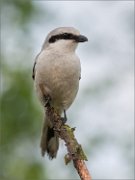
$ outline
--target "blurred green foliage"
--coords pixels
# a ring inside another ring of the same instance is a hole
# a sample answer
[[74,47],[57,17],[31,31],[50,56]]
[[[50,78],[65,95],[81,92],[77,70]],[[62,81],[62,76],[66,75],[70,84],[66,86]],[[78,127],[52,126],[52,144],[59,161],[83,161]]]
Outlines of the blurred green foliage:
[[[42,121],[41,111],[37,107],[33,95],[33,84],[31,76],[31,71],[20,69],[21,68],[12,70],[7,67],[5,69],[3,66],[2,71],[2,77],[6,72],[6,75],[9,79],[5,78],[5,85],[6,83],[6,79],[10,82],[8,85],[7,89],[3,90],[0,98],[1,106],[1,124],[0,122],[1,130],[1,149],[0,147],[1,159],[2,159],[0,168],[2,172],[0,173],[1,179],[5,179],[10,180],[12,179],[27,180],[33,179],[31,180],[42,179],[44,176],[44,170],[41,164],[33,158],[34,154],[34,149],[32,152],[30,148],[37,149],[36,145],[33,148],[33,144],[36,144],[36,139],[39,135],[41,126],[41,119]],[[27,150],[26,156],[20,157],[22,156],[19,149],[21,147]],[[25,145],[28,141],[32,147],[28,147]],[[16,150],[18,152],[18,156],[15,155]]]
[[14,15],[16,16],[13,16],[15,20],[16,19],[18,18],[21,24],[19,25],[24,26],[25,24],[25,23],[29,22],[34,14],[35,14],[36,10],[34,5],[33,4],[31,0],[12,0],[14,1],[4,0],[6,1],[2,1],[2,5],[5,6],[15,9],[13,10],[17,12]]
[[[42,120],[42,116],[41,109],[37,107],[36,97],[34,93],[33,83],[32,76],[32,66],[30,70],[29,67],[23,67],[21,64],[17,63],[17,66],[9,66],[12,64],[8,64],[8,57],[10,57],[10,60],[14,62],[14,60],[19,59],[23,61],[24,56],[29,59],[31,51],[30,51],[25,54],[26,47],[28,47],[28,43],[31,39],[31,35],[30,31],[27,31],[27,35],[29,39],[23,36],[19,36],[20,34],[16,32],[19,31],[24,35],[25,30],[29,28],[34,17],[40,13],[39,9],[35,7],[32,1],[20,0],[15,0],[13,1],[4,1],[1,3],[2,13],[2,29],[4,33],[5,29],[7,31],[6,27],[10,27],[16,29],[15,33],[9,35],[13,37],[15,42],[19,40],[20,48],[24,46],[24,52],[20,55],[14,56],[14,53],[7,54],[3,54],[9,52],[6,50],[7,46],[3,47],[3,42],[2,44],[2,48],[1,61],[0,65],[1,71],[0,78],[1,76],[1,84],[0,91],[1,89],[0,99],[0,159],[0,180],[40,180],[47,179],[46,170],[37,157],[39,155],[40,157],[39,147],[40,131]],[[5,46],[7,40],[2,37]],[[6,22],[7,18],[9,20]],[[7,16],[5,17],[5,13]]]
[[10,85],[7,90],[4,91],[1,98],[1,104],[2,120],[3,118],[2,125],[2,134],[4,134],[4,144],[8,144],[13,141],[24,133],[24,129],[26,130],[25,134],[26,136],[33,135],[31,136],[36,135],[37,128],[38,126],[38,122],[37,120],[39,116],[39,112],[37,110],[36,106],[34,105],[33,98],[32,89],[33,87],[32,82],[32,78],[30,81],[30,77],[31,73],[28,71],[18,69],[20,70],[16,70],[8,72],[8,73],[10,77]]

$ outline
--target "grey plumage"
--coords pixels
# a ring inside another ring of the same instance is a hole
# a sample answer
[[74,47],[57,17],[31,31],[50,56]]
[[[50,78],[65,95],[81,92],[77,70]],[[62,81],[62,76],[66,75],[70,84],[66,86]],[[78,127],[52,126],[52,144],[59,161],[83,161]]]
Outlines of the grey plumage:
[[[61,115],[63,111],[68,109],[73,102],[75,98],[78,91],[79,85],[79,80],[81,76],[81,70],[80,61],[78,57],[75,52],[78,43],[87,41],[87,37],[80,35],[79,31],[74,28],[70,27],[62,27],[54,30],[49,33],[42,47],[41,51],[36,58],[33,70],[33,77],[37,94],[40,100],[43,105],[46,103],[44,97],[49,95],[51,98],[50,102],[52,107]],[[49,117],[45,117],[44,120],[40,145],[41,147],[43,157],[46,151],[51,159],[56,157],[57,151],[59,146],[59,142],[58,138],[53,130],[53,126],[50,121]],[[41,92],[41,90],[41,84],[43,88]],[[46,110],[44,106],[45,112]]]

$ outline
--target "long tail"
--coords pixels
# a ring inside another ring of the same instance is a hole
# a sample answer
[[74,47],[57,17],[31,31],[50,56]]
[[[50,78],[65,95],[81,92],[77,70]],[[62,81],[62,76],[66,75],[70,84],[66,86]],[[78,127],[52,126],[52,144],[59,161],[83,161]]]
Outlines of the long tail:
[[53,129],[53,127],[51,127],[49,117],[45,117],[44,119],[42,131],[41,138],[41,140],[40,144],[42,156],[44,156],[47,151],[47,153],[50,159],[56,158],[57,153],[59,146],[59,139],[56,135]]

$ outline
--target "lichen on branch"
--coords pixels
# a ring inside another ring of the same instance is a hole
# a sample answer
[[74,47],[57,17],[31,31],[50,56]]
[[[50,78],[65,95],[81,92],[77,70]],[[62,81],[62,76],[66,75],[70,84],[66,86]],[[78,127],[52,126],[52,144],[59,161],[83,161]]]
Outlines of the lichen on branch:
[[60,116],[54,109],[53,106],[52,108],[48,102],[46,105],[46,112],[50,119],[52,123],[54,128],[53,128],[56,134],[59,138],[63,139],[67,148],[68,153],[66,154],[64,160],[65,158],[65,164],[67,164],[71,161],[73,161],[74,166],[76,169],[81,179],[82,180],[91,180],[91,177],[89,172],[84,161],[85,159],[87,162],[87,158],[82,148],[82,147],[77,141],[74,135],[75,128],[72,128],[68,125],[64,123],[62,118]]

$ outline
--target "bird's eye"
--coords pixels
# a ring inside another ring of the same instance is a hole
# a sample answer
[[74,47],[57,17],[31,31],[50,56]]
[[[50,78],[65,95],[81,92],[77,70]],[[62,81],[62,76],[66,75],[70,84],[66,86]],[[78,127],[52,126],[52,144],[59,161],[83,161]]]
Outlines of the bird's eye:
[[69,34],[67,33],[63,33],[64,36],[67,36]]
[[68,33],[63,33],[62,35],[63,39],[72,39],[72,34]]
[[63,33],[63,37],[66,38],[70,37],[69,36],[69,34],[67,33]]

